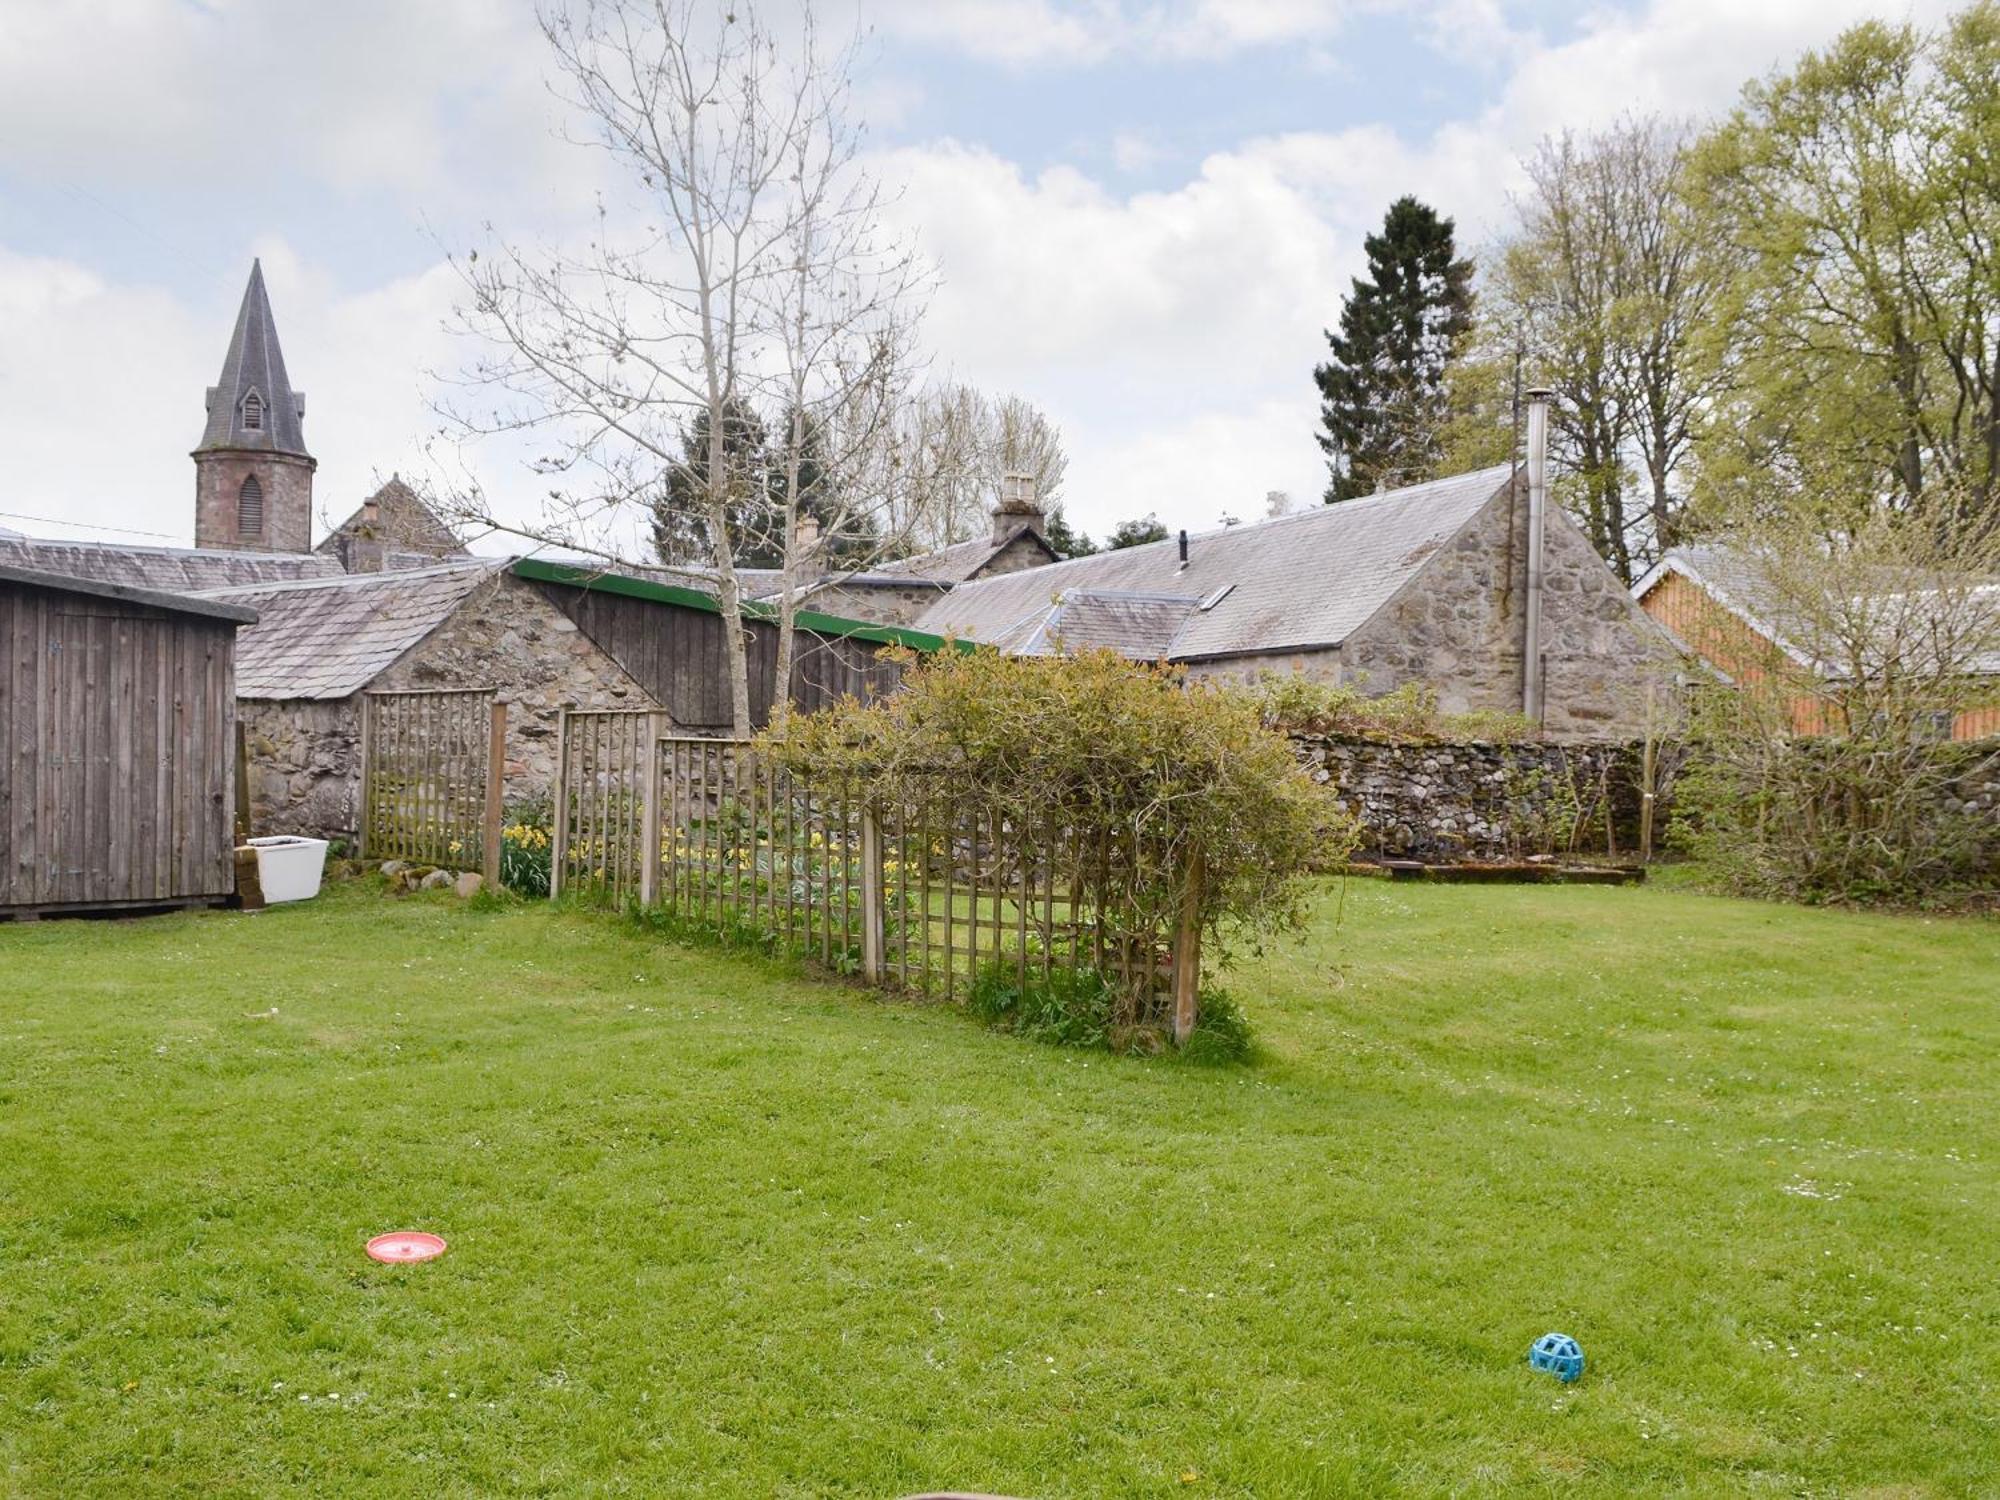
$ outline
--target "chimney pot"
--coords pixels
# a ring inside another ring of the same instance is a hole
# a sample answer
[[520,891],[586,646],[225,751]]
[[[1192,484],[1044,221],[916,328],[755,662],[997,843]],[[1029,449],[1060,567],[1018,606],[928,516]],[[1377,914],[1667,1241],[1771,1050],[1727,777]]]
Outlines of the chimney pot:
[[997,546],[1006,540],[1019,524],[1025,523],[1039,532],[1045,531],[1045,514],[1038,501],[1034,475],[1016,472],[1003,475],[1000,482],[1000,497],[992,513],[992,542]]

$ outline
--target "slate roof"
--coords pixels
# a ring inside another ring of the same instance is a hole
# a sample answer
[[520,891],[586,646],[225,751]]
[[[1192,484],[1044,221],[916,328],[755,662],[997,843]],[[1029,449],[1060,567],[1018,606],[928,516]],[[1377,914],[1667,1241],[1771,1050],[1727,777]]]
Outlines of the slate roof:
[[342,576],[338,560],[314,555],[155,547],[10,536],[0,537],[0,563],[94,581],[172,592],[190,593],[283,580]]
[[423,569],[341,576],[330,579],[270,583],[218,592],[215,596],[256,609],[257,623],[238,632],[236,661],[238,697],[254,699],[338,699],[361,690],[450,616],[481,582],[509,565],[510,559],[480,559]]
[[1075,589],[1066,591],[1040,613],[1031,615],[990,643],[1004,652],[1020,655],[1046,655],[1106,648],[1134,660],[1158,661],[1171,655],[1176,637],[1201,602],[1194,596],[1142,594]]
[[[207,391],[207,423],[195,452],[215,449],[256,451],[308,456],[302,433],[304,398],[290,387],[259,262],[254,261],[218,382]],[[244,400],[254,390],[263,406],[261,426],[255,430],[244,426]]]
[[[1509,484],[1510,468],[1500,466],[1417,486],[1191,537],[1187,568],[1180,567],[1178,541],[1173,539],[963,583],[919,616],[918,629],[992,643],[1046,614],[1053,602],[1076,594],[1169,596],[1215,602],[1186,614],[1166,654],[1178,660],[1337,645],[1382,607],[1438,549]],[[1134,621],[1133,646],[1151,645],[1147,632],[1158,628],[1160,610]]]
[[878,564],[862,572],[845,576],[840,581],[861,584],[886,585],[921,583],[960,584],[972,579],[984,566],[1025,532],[1030,533],[1047,548],[1048,544],[1039,529],[1031,523],[1024,522],[1010,530],[997,542],[989,538],[979,538],[951,545],[928,553]]

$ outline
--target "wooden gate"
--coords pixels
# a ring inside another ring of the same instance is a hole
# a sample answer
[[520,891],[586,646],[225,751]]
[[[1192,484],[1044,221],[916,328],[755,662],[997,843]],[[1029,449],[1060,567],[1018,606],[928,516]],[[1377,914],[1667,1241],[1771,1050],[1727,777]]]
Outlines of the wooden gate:
[[369,859],[401,859],[448,868],[482,871],[488,883],[499,882],[506,709],[492,688],[368,692],[363,696],[361,729],[363,766],[359,853]]

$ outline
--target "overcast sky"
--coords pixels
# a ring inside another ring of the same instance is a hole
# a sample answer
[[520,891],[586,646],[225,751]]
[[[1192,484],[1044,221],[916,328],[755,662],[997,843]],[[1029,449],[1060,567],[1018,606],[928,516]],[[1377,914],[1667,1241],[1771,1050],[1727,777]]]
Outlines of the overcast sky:
[[[860,9],[873,34],[861,100],[883,170],[904,189],[900,209],[942,278],[926,328],[936,370],[1035,401],[1062,427],[1071,456],[1066,508],[1090,532],[1151,510],[1176,527],[1260,515],[1267,490],[1316,500],[1323,483],[1310,374],[1368,231],[1395,195],[1412,190],[1458,221],[1461,245],[1476,250],[1502,223],[1519,156],[1544,134],[1601,123],[1626,110],[1703,114],[1728,107],[1741,84],[1870,14],[1930,21],[1945,7],[1846,0],[1631,0],[1585,5],[1506,0],[879,0]],[[131,540],[192,538],[192,448],[253,254],[262,257],[293,383],[306,391],[319,511],[342,517],[380,477],[420,470],[430,372],[463,358],[439,330],[454,289],[439,246],[471,244],[482,224],[541,228],[573,219],[584,170],[556,132],[529,0],[100,0],[83,25],[74,0],[0,0],[0,527]],[[525,516],[537,491],[506,453],[481,461],[488,488]]]

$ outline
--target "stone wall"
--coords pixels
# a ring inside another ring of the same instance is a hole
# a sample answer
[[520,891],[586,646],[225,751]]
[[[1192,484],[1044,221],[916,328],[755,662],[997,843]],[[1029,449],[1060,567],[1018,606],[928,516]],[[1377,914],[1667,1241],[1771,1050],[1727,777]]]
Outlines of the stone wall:
[[396,690],[496,686],[508,706],[506,793],[509,800],[546,794],[554,779],[558,713],[565,704],[579,709],[639,709],[660,707],[642,686],[533,586],[500,572],[466,599],[448,620],[377,678],[371,687]]
[[351,839],[358,822],[359,701],[350,698],[334,700],[238,700],[237,713],[244,735],[253,834],[290,834]]
[[[1632,854],[1638,844],[1640,745],[1627,743],[1395,744],[1295,734],[1295,750],[1321,782],[1330,782],[1364,826],[1362,853],[1373,856],[1426,859],[1523,857],[1548,853],[1577,853],[1598,857]],[[1655,840],[1664,838],[1665,806],[1656,815]]]
[[[299,553],[311,551],[312,481],[317,462],[311,457],[239,450],[206,450],[195,453],[196,487],[195,545],[202,548]],[[239,494],[245,479],[255,475],[263,492],[263,530],[255,535],[244,535],[238,531]]]
[[[1387,691],[1412,680],[1433,684],[1444,712],[1522,711],[1527,526],[1525,486],[1500,494],[1442,548],[1402,591],[1343,643],[1342,668],[1350,679],[1364,675],[1369,691]],[[1545,730],[1552,738],[1590,742],[1634,738],[1645,732],[1648,684],[1668,695],[1676,659],[1668,642],[1559,508],[1551,504],[1545,525],[1542,647],[1545,666]]]
[[[547,795],[554,776],[558,713],[565,704],[585,709],[658,707],[641,687],[535,589],[510,575],[497,573],[436,629],[369,685],[381,689],[496,687],[508,706],[506,796],[509,802]],[[254,831],[352,839],[359,823],[359,695],[341,700],[238,700],[245,728]]]
[[[1638,850],[1644,744],[1638,741],[1426,744],[1399,744],[1294,734],[1295,751],[1320,781],[1333,783],[1345,805],[1362,820],[1364,855],[1431,860],[1516,857],[1550,853],[1626,858]],[[1986,865],[2000,870],[2000,753],[1994,745],[1945,744],[1937,752],[1958,768],[1944,799],[1947,811],[1983,819],[1995,832],[1983,855]],[[1666,849],[1674,778],[1685,759],[1700,751],[1668,741],[1656,747],[1655,849]]]
[[852,620],[896,626],[909,626],[950,590],[946,585],[931,584],[882,586],[849,579],[834,580],[814,590],[802,607],[818,612]]

